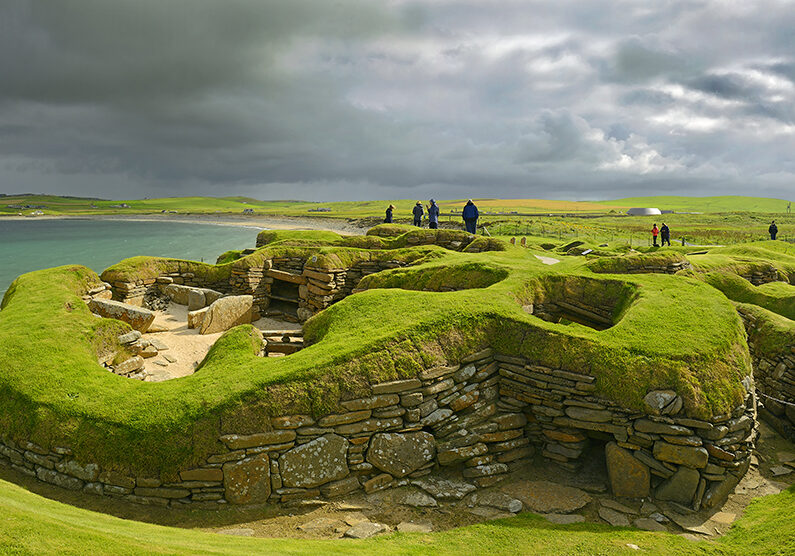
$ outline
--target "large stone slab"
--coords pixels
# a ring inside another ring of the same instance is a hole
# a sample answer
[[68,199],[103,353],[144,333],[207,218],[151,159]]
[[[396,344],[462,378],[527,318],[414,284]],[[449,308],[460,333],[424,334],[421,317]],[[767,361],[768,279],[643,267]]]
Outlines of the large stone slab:
[[231,296],[221,298],[217,300],[209,307],[207,312],[204,317],[200,330],[200,334],[208,334],[222,332],[239,325],[251,323],[253,304],[253,296],[249,295]]
[[347,439],[335,434],[328,434],[310,442],[294,448],[285,453],[279,458],[279,462],[283,485],[286,487],[313,488],[329,482],[342,479],[348,475],[347,454],[349,443]]
[[476,490],[475,486],[466,482],[434,477],[428,477],[412,481],[412,484],[421,488],[439,500],[460,500],[469,493]]
[[430,433],[424,432],[402,433],[384,433],[374,435],[367,453],[367,461],[379,469],[397,477],[403,477],[415,471],[433,460],[436,450],[434,437]]
[[145,332],[156,318],[153,312],[143,308],[112,300],[92,299],[88,304],[90,310],[94,313],[106,318],[110,318],[120,320],[129,324],[132,328],[141,332]]
[[650,468],[634,457],[630,451],[620,447],[615,442],[611,442],[606,445],[606,461],[613,494],[618,497],[648,497],[650,487]]
[[682,465],[673,475],[658,486],[656,490],[656,497],[661,500],[667,500],[677,502],[681,504],[690,504],[692,501],[700,480],[700,473],[695,469],[693,469]]
[[579,489],[546,481],[520,481],[507,486],[501,489],[508,494],[522,501],[526,508],[537,513],[568,513],[573,512],[585,506],[591,501],[591,496]]
[[225,496],[228,502],[235,504],[249,504],[266,502],[271,493],[270,464],[268,455],[263,453],[240,461],[226,463],[223,467],[223,475],[225,491]]
[[672,444],[662,441],[656,441],[653,450],[654,457],[659,460],[671,463],[684,465],[689,467],[698,469],[706,466],[709,456],[707,450],[701,447],[696,447]]

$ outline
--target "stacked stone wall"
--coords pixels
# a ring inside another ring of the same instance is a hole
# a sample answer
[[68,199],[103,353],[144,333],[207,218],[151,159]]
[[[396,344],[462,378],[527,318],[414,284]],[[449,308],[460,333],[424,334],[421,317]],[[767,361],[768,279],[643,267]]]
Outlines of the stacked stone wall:
[[[760,403],[759,415],[783,436],[795,441],[795,344],[784,345],[778,352],[762,352],[753,340],[749,340],[749,349],[751,353],[755,380]],[[755,317],[749,312],[739,309],[740,314],[748,331],[749,337],[753,338],[756,321]]]
[[19,471],[64,488],[123,498],[131,502],[164,506],[274,503],[286,504],[305,499],[332,498],[360,490],[370,493],[411,483],[438,497],[440,480],[434,474],[457,477],[458,490],[472,491],[499,483],[510,471],[527,464],[536,451],[567,468],[575,468],[589,445],[606,444],[607,465],[616,495],[651,496],[693,507],[711,507],[725,499],[748,468],[756,435],[754,395],[749,393],[744,404],[729,415],[720,415],[706,421],[684,417],[681,400],[672,392],[652,392],[647,397],[648,411],[632,411],[595,395],[596,379],[589,375],[548,367],[520,358],[504,356],[485,349],[455,365],[425,369],[414,378],[372,385],[367,397],[339,401],[338,411],[321,416],[287,415],[269,418],[261,431],[248,435],[225,429],[219,439],[222,450],[208,457],[200,467],[181,471],[178,480],[168,482],[156,477],[133,477],[104,470],[92,462],[76,462],[69,447],[47,448],[5,439],[0,443],[0,460]]

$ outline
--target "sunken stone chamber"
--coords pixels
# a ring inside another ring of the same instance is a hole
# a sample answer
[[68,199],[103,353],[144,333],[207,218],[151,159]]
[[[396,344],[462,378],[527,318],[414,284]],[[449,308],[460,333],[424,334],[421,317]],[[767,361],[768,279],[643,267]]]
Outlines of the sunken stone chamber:
[[[755,398],[750,392],[733,413],[702,421],[685,417],[681,400],[671,391],[649,392],[645,412],[628,409],[595,395],[597,378],[484,349],[454,365],[429,368],[410,378],[371,385],[368,397],[340,401],[337,412],[320,416],[287,415],[265,418],[261,431],[224,430],[216,452],[195,468],[183,470],[177,478],[138,477],[101,468],[93,462],[76,462],[68,446],[48,450],[30,442],[0,441],[0,461],[41,480],[68,489],[119,497],[131,502],[164,506],[214,508],[221,504],[287,504],[306,499],[333,498],[361,490],[368,493],[412,483],[439,500],[449,499],[451,489],[440,489],[443,482],[460,496],[499,483],[510,471],[526,465],[538,453],[568,469],[576,469],[589,445],[604,446],[611,486],[615,496],[651,497],[693,507],[714,507],[726,498],[747,470],[756,437]],[[453,481],[441,481],[433,475],[441,471]]]

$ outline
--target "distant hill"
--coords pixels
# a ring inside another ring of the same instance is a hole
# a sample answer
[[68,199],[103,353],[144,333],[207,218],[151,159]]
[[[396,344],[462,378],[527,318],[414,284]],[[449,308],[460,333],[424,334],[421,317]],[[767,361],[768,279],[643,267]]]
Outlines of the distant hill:
[[654,207],[663,210],[672,210],[678,212],[751,212],[782,213],[786,212],[788,200],[757,197],[735,196],[694,197],[672,196],[651,196],[649,197],[634,197],[598,202],[599,204],[620,207]]

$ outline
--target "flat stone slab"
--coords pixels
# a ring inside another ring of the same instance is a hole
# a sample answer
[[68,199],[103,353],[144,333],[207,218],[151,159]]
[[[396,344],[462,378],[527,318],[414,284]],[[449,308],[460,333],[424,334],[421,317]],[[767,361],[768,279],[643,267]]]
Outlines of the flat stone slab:
[[349,538],[364,539],[389,531],[389,527],[386,525],[367,521],[358,523],[345,532],[344,536]]
[[503,491],[523,502],[526,508],[537,513],[570,513],[580,509],[591,501],[591,496],[582,490],[577,488],[561,485],[547,481],[521,481],[502,489]]
[[666,532],[667,528],[663,525],[655,520],[650,518],[640,518],[633,521],[633,526],[639,529],[647,531],[660,532]]
[[397,531],[403,533],[429,533],[433,531],[433,525],[429,522],[402,522],[397,525]]
[[438,506],[437,501],[431,496],[420,490],[414,488],[395,493],[395,495],[393,499],[395,503],[416,507],[434,507]]
[[499,492],[480,492],[472,495],[469,500],[469,506],[486,506],[495,508],[502,511],[513,513],[521,512],[523,505],[521,501],[506,494]]
[[302,531],[310,533],[330,532],[340,527],[345,527],[345,523],[342,520],[323,517],[321,517],[300,525],[297,528]]
[[475,485],[461,481],[451,480],[431,477],[411,481],[413,485],[417,486],[438,500],[461,500],[468,494],[476,490]]
[[726,525],[730,525],[735,521],[737,517],[735,513],[726,512],[717,512],[710,517],[710,520],[720,524]]
[[627,514],[634,515],[640,513],[632,508],[626,505],[614,500],[610,499],[600,499],[599,502],[601,506],[609,508],[622,513]]
[[110,318],[120,320],[127,323],[134,329],[140,332],[145,333],[156,317],[153,312],[143,308],[111,300],[92,299],[88,304],[90,310],[94,313],[106,318]]
[[779,465],[770,468],[770,472],[775,476],[780,476],[789,474],[793,472],[793,469],[787,466]]
[[598,511],[598,516],[613,526],[628,527],[630,524],[626,515],[622,513],[606,507],[600,507]]

